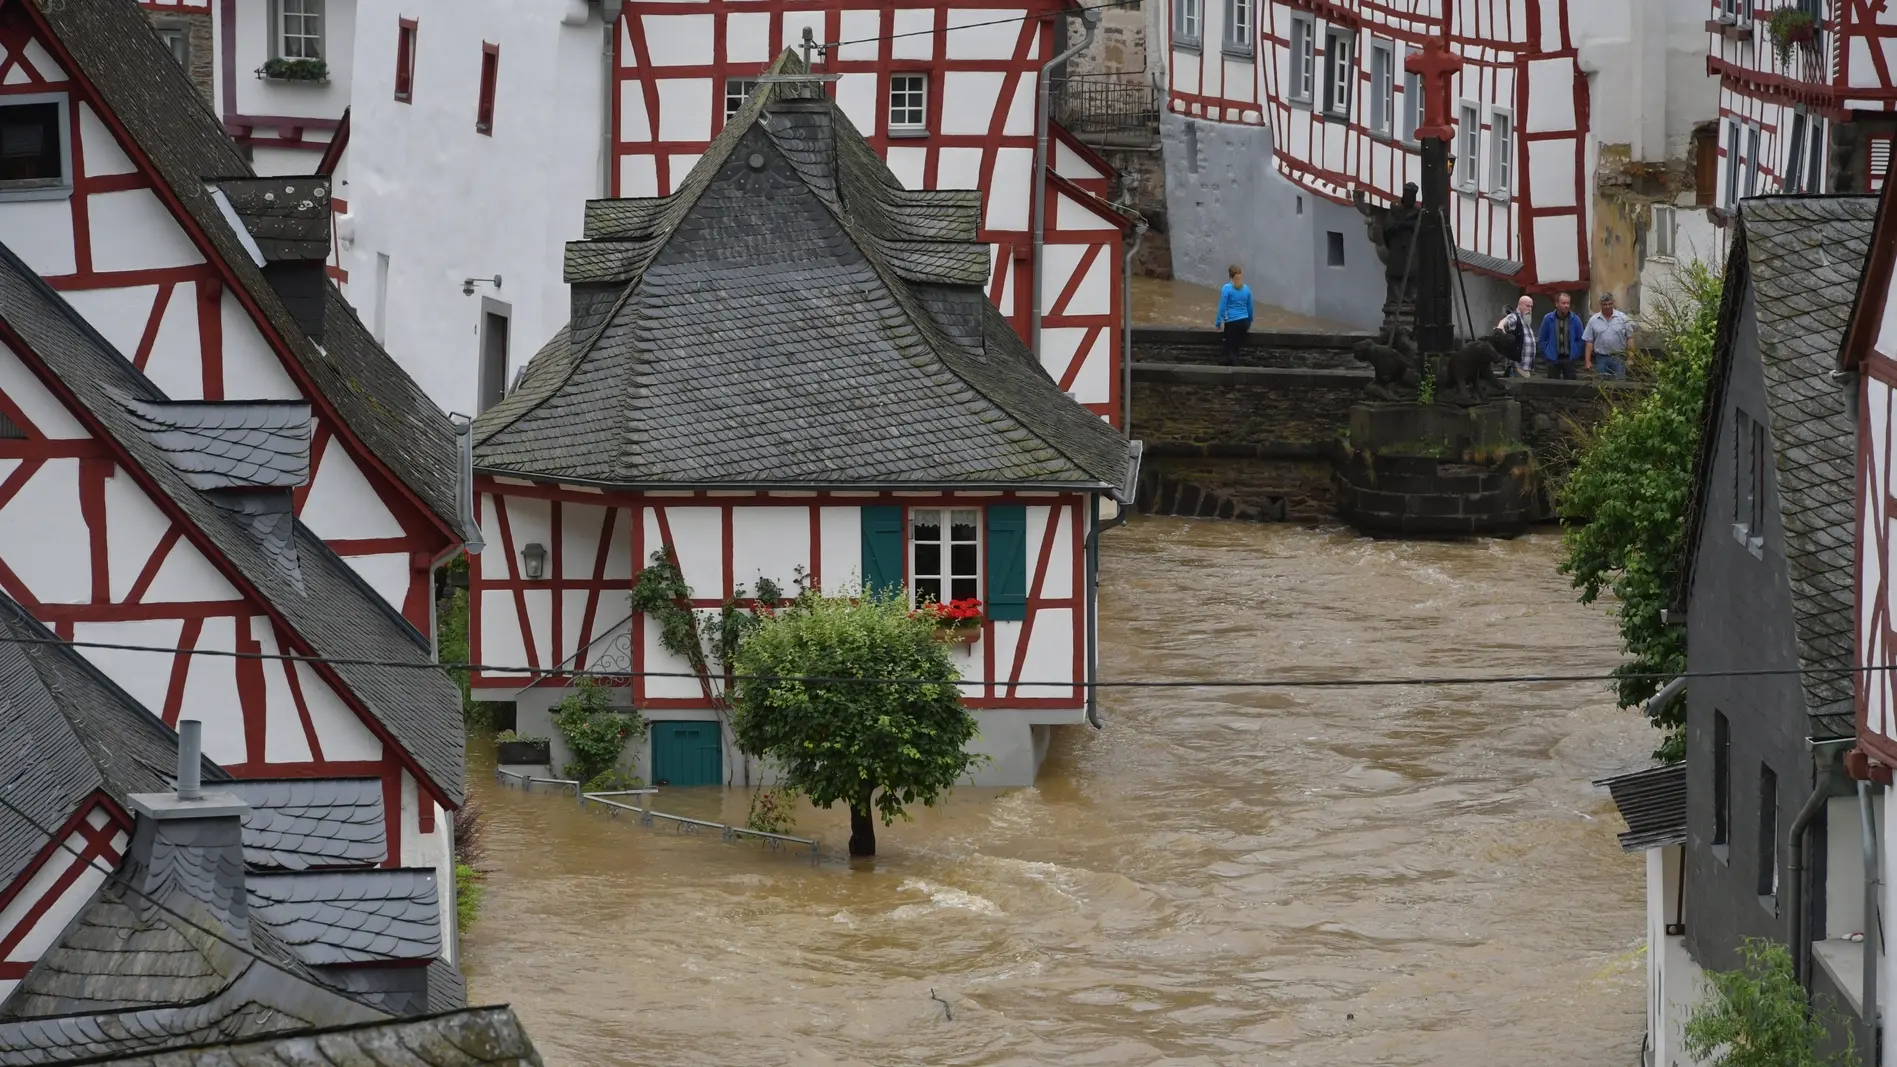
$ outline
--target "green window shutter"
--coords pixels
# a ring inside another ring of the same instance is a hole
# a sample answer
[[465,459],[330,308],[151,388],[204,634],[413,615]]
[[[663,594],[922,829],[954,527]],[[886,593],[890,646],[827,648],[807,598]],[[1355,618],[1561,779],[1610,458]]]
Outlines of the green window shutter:
[[989,619],[1000,621],[1020,621],[1026,619],[1027,582],[1026,559],[1026,517],[1024,504],[990,505],[985,511],[987,550],[987,600],[985,613]]
[[866,506],[861,508],[861,517],[863,585],[865,592],[894,590],[904,586],[904,548],[903,509],[899,506]]

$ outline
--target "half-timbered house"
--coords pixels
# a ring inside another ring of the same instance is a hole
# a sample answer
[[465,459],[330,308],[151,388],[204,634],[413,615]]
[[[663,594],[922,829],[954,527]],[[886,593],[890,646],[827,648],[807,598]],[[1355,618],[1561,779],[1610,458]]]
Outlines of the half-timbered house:
[[1688,515],[1683,602],[1687,641],[1687,836],[1684,860],[1684,943],[1695,966],[1714,971],[1736,967],[1743,938],[1764,938],[1789,946],[1801,978],[1847,1013],[1858,1013],[1864,943],[1850,939],[1866,930],[1858,796],[1843,773],[1841,756],[1851,735],[1852,592],[1854,435],[1845,395],[1832,375],[1870,242],[1874,200],[1850,196],[1784,196],[1742,200],[1732,228],[1723,302]]
[[447,812],[462,800],[462,738],[457,693],[431,665],[433,568],[459,548],[455,429],[374,342],[322,272],[329,217],[322,178],[257,179],[129,0],[60,4],[0,0],[0,118],[6,145],[24,147],[0,164],[0,587],[171,724],[188,705],[207,723],[207,752],[239,777],[373,776],[384,788],[390,862],[437,866],[452,884]]
[[629,608],[633,575],[658,551],[674,553],[700,608],[718,605],[769,578],[789,592],[801,577],[827,592],[902,585],[917,600],[981,599],[988,620],[961,658],[966,703],[981,723],[980,749],[994,758],[979,782],[1030,784],[1053,726],[1087,721],[1095,666],[1095,548],[1098,532],[1131,498],[1135,448],[1050,382],[985,293],[990,267],[978,193],[905,190],[835,100],[804,89],[822,82],[776,80],[758,87],[669,196],[589,202],[584,237],[567,248],[572,320],[531,361],[519,387],[475,422],[478,511],[488,550],[473,560],[471,644],[482,668],[471,684],[491,698],[516,700],[520,729],[537,733],[571,678],[536,676],[543,669],[633,672],[625,696],[654,721],[650,750],[635,761],[643,776],[679,785],[756,782],[762,771],[734,749],[708,681],[662,647],[658,626]]
[[[352,113],[349,269],[358,306],[443,408],[484,411],[509,389],[535,343],[566,321],[561,293],[533,282],[559,272],[564,242],[580,236],[585,198],[663,196],[675,191],[778,53],[810,31],[821,48],[811,56],[838,105],[908,189],[978,189],[984,201],[979,238],[991,248],[983,288],[1020,335],[1031,336],[1036,85],[1053,43],[1052,17],[1073,6],[1068,0],[947,0],[898,10],[856,0],[709,0],[532,6],[504,0],[418,0],[361,11]],[[1122,241],[1131,223],[1108,203],[1118,192],[1112,167],[1054,123],[1045,167],[1045,240],[1041,255],[1040,361],[1062,390],[1116,424],[1122,415]]]
[[[1227,261],[1242,260],[1265,297],[1294,310],[1368,326],[1379,318],[1383,269],[1356,206],[1387,207],[1399,201],[1406,183],[1420,182],[1421,76],[1405,65],[1430,37],[1442,38],[1463,63],[1452,80],[1454,126],[1451,223],[1476,320],[1489,322],[1519,294],[1614,288],[1637,310],[1643,256],[1674,257],[1675,204],[1695,204],[1688,161],[1695,124],[1712,120],[1714,100],[1699,54],[1676,31],[1702,22],[1701,0],[1624,0],[1575,6],[1567,0],[1493,0],[1452,5],[1435,0],[1375,4],[1356,0],[1173,0],[1147,24],[1155,39],[1165,41],[1167,194],[1176,274],[1199,282],[1221,282]],[[1686,244],[1708,243],[1687,218]],[[1615,195],[1597,195],[1604,176]]]

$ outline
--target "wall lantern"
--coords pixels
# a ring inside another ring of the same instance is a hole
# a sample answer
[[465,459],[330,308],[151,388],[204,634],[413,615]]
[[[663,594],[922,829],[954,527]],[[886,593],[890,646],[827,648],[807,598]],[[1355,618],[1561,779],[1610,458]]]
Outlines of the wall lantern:
[[547,551],[544,545],[537,543],[528,543],[521,551],[524,575],[528,580],[537,581],[545,577],[547,557]]

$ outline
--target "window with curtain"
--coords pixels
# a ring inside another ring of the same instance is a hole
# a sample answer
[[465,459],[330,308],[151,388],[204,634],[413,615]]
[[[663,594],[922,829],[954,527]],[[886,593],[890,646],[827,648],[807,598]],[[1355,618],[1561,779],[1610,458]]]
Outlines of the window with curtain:
[[285,59],[324,59],[323,38],[323,0],[274,0],[275,28],[273,44],[276,56]]
[[941,604],[967,599],[980,599],[980,511],[976,509],[917,508],[910,511],[910,584],[913,603],[918,605],[931,601]]

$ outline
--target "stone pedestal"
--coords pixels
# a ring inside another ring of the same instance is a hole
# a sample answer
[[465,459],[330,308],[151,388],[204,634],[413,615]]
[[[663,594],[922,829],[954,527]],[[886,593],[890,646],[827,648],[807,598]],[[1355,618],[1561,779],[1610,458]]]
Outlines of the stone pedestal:
[[1522,441],[1520,404],[1509,400],[1467,408],[1413,403],[1361,403],[1350,407],[1346,430],[1332,465],[1339,514],[1359,532],[1382,537],[1441,538],[1481,535],[1513,536],[1536,517],[1539,496],[1531,453]]

